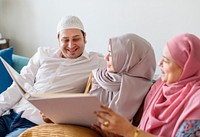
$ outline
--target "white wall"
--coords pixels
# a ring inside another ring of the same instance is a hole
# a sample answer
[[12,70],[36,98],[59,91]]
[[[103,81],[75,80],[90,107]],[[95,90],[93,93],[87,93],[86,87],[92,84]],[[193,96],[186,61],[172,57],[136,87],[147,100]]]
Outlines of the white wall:
[[199,9],[200,1],[198,0],[0,0],[0,31],[4,37],[9,38],[15,50],[15,53],[31,57],[36,51],[38,46],[57,46],[56,31],[56,24],[63,15],[74,15],[79,16],[84,23],[88,41],[86,49],[89,51],[97,51],[105,54],[106,52],[109,38],[130,32],[140,35],[148,40],[152,45],[155,50],[157,61],[161,57],[162,51],[161,51],[166,41],[173,37],[174,35],[187,32],[200,36],[199,26],[200,22],[200,7]]
[[1,29],[2,19],[3,21],[2,16],[2,0],[0,0],[0,32],[1,34]]

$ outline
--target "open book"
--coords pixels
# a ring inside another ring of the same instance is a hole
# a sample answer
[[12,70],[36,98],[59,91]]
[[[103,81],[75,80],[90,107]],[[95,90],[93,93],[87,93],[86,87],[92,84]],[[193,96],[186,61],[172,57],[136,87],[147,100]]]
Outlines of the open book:
[[96,123],[96,117],[94,113],[94,111],[99,109],[100,105],[101,105],[99,99],[95,96],[89,95],[91,94],[75,93],[61,94],[57,93],[43,94],[29,94],[29,90],[32,93],[38,93],[38,91],[32,86],[28,83],[27,83],[25,79],[8,64],[4,59],[0,57],[1,60],[8,72],[19,89],[20,92],[23,97],[31,103],[55,123],[67,124],[71,124],[87,126],[92,126],[90,125]]

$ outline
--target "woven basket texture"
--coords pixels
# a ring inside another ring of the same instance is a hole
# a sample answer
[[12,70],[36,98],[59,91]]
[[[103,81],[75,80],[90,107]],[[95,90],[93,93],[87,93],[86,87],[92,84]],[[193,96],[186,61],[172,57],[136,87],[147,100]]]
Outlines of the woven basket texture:
[[28,129],[22,133],[19,137],[101,137],[98,133],[91,129],[86,127],[78,126],[74,125],[70,125],[52,124],[43,124],[45,125],[36,126]]

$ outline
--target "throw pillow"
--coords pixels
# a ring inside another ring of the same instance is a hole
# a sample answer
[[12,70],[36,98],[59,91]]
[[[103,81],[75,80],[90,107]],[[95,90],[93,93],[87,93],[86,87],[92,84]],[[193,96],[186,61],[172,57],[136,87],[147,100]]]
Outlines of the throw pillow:
[[[0,93],[1,93],[7,89],[12,83],[12,81],[13,81],[8,72],[1,61],[0,59]],[[0,50],[0,55],[8,64],[12,65],[12,60],[13,48],[8,48],[6,49]]]

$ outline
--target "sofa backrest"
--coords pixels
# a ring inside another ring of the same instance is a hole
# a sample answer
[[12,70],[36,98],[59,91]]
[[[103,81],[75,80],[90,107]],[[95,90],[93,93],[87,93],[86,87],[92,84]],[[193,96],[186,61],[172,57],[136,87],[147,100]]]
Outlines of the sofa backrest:
[[12,56],[12,65],[15,70],[16,70],[19,74],[21,70],[26,64],[27,66],[27,64],[29,60],[29,58],[27,57],[14,54]]

